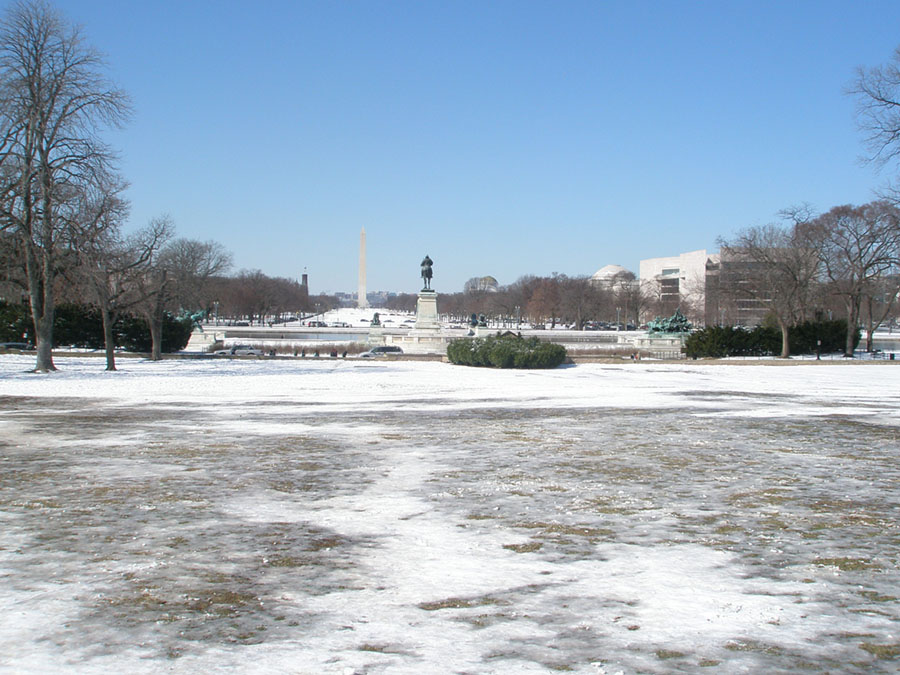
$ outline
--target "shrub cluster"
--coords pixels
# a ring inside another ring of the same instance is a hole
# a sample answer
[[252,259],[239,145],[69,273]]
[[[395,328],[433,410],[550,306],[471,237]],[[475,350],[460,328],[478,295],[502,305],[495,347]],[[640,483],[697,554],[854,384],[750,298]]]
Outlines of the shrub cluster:
[[[692,333],[686,340],[684,350],[688,358],[742,356],[767,356],[780,354],[782,339],[780,330],[770,326],[758,326],[752,329],[728,326],[710,326]],[[789,329],[790,353],[794,355],[816,353],[817,341],[821,340],[821,353],[843,351],[845,345],[847,325],[846,320],[832,320],[834,321],[805,322]],[[854,346],[859,343],[860,333],[857,329]]]
[[[807,321],[791,328],[789,332],[790,345],[792,354],[806,354],[815,353],[817,348],[817,340],[821,340],[820,353],[843,352],[845,348],[847,333],[847,323],[845,319],[837,320],[812,322]],[[861,340],[861,332],[858,327],[854,334],[853,347],[855,350]]]
[[463,339],[455,340],[448,345],[447,354],[451,363],[470,366],[504,368],[555,368],[564,362],[567,356],[565,348],[561,345],[540,341],[537,337],[525,338],[512,334],[498,335],[485,338]]
[[[105,348],[101,314],[94,306],[75,304],[61,304],[55,308],[54,316],[53,347],[72,346],[81,348],[96,349]],[[0,301],[0,341],[34,341],[34,331],[31,316],[27,306]],[[150,352],[152,345],[149,327],[144,318],[125,314],[117,320],[113,329],[116,346],[134,352]],[[177,319],[166,312],[163,321],[161,351],[168,353],[182,350],[188,343],[192,330],[191,321]]]
[[[131,352],[150,352],[152,348],[152,340],[148,324],[144,318],[127,315],[117,321],[114,328],[116,343]],[[186,347],[193,329],[191,319],[179,319],[166,312],[163,317],[161,348],[162,353],[171,353],[179,351]]]
[[23,342],[33,341],[33,335],[31,315],[28,309],[24,304],[12,303],[0,300],[0,342]]

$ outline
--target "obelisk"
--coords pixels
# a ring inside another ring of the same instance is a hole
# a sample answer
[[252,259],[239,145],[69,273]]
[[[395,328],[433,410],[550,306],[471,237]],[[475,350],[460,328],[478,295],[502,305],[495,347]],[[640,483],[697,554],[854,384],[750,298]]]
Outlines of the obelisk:
[[366,296],[367,295],[366,286],[366,233],[363,226],[360,235],[359,270],[358,275],[358,297],[357,304],[358,308],[365,308],[369,307]]

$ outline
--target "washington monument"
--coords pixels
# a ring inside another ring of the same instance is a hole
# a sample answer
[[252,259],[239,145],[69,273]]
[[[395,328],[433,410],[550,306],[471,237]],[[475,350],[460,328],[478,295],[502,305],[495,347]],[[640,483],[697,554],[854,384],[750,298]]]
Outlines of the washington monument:
[[357,304],[358,308],[365,308],[369,307],[366,296],[367,295],[366,286],[366,233],[363,226],[360,235],[359,270],[358,275],[358,293]]

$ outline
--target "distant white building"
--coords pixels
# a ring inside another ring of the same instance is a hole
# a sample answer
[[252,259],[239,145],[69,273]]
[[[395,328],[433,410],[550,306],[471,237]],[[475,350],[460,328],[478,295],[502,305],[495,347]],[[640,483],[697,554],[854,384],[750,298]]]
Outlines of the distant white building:
[[499,283],[495,277],[489,275],[487,276],[470,278],[464,285],[464,292],[469,293],[483,292],[494,293],[499,292]]
[[704,249],[680,254],[676,256],[655,258],[640,261],[639,276],[642,287],[654,300],[659,314],[668,316],[678,308],[693,321],[702,322],[705,317],[706,276],[708,263],[718,264],[718,254],[710,254]]
[[613,290],[619,290],[625,288],[630,284],[635,283],[635,274],[621,265],[611,264],[601,268],[591,276],[591,282],[595,285]]

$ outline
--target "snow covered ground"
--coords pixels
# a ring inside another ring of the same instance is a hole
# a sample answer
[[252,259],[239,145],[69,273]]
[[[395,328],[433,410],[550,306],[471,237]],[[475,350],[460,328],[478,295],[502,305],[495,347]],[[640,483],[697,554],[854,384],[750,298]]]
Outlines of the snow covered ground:
[[122,358],[118,373],[106,373],[98,358],[60,358],[54,375],[30,375],[34,356],[0,355],[0,672],[51,672],[452,673],[895,672],[900,664],[900,370],[892,364],[729,365],[629,363],[522,372],[475,370],[437,363],[348,360],[174,360],[157,363]]

